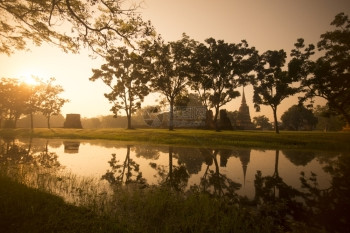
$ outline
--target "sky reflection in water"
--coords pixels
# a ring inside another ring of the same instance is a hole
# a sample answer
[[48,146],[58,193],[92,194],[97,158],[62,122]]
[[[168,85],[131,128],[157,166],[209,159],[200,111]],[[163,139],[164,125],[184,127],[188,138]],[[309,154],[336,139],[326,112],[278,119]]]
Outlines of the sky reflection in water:
[[[257,171],[261,171],[263,176],[272,176],[278,174],[286,184],[291,186],[297,189],[301,188],[300,175],[303,171],[308,177],[312,173],[317,174],[318,184],[320,189],[324,189],[329,187],[331,178],[329,173],[327,173],[322,169],[325,165],[322,158],[334,158],[338,155],[335,153],[330,156],[330,152],[311,152],[288,150],[261,150],[236,148],[228,149],[192,148],[161,146],[137,145],[130,145],[107,141],[84,141],[58,140],[34,139],[32,142],[33,148],[44,147],[47,142],[49,152],[57,153],[59,162],[68,171],[80,176],[94,177],[100,178],[107,173],[113,170],[109,162],[112,158],[112,154],[115,154],[115,165],[122,166],[126,160],[127,156],[139,166],[139,171],[147,184],[151,185],[160,183],[165,178],[159,173],[160,167],[164,173],[169,173],[169,151],[172,151],[172,164],[173,168],[180,167],[184,167],[189,177],[186,185],[187,189],[193,185],[199,185],[202,178],[209,174],[218,172],[234,182],[242,185],[235,193],[246,196],[250,199],[254,198],[255,193],[254,182]],[[127,178],[124,175],[124,184]]]

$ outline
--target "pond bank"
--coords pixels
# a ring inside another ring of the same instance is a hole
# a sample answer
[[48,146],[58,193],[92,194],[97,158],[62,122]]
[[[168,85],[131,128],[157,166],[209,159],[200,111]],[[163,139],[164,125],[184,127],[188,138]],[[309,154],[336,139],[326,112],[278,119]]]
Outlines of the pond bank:
[[158,144],[173,145],[203,147],[214,146],[217,148],[238,147],[260,148],[271,149],[302,149],[325,150],[350,150],[350,132],[330,132],[326,133],[322,132],[310,131],[296,132],[282,131],[279,135],[272,131],[224,131],[218,132],[210,130],[182,129],[178,129],[171,131],[164,129],[137,129],[133,130],[119,129],[71,129],[56,128],[52,129],[35,129],[32,131],[29,129],[0,129],[0,136],[7,137],[28,137],[51,138],[78,139],[98,139],[124,141],[152,144]]

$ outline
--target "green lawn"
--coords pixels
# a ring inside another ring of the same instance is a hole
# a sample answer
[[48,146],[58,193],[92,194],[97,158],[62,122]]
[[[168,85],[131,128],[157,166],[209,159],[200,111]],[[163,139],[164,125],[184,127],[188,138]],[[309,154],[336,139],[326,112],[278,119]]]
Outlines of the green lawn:
[[304,149],[331,150],[350,150],[350,132],[316,132],[305,131],[300,132],[282,131],[279,135],[272,131],[224,131],[218,132],[211,130],[183,129],[178,129],[171,131],[164,129],[137,129],[133,130],[119,129],[71,129],[55,128],[53,129],[35,129],[32,133],[30,129],[4,129],[0,130],[0,136],[21,137],[59,138],[80,139],[100,139],[124,141],[152,144],[161,144],[202,147],[216,147],[220,148],[236,146],[240,147],[261,148],[281,148],[285,149],[289,148]]

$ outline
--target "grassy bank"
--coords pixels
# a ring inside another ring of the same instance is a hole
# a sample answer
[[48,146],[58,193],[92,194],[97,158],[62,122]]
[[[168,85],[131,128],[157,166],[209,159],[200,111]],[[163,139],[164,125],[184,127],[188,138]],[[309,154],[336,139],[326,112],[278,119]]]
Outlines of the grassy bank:
[[208,195],[197,193],[185,196],[162,187],[155,187],[149,190],[129,189],[118,191],[113,201],[109,203],[111,211],[102,216],[97,214],[91,209],[84,207],[78,207],[67,204],[60,198],[40,190],[31,188],[15,182],[8,178],[0,175],[0,226],[1,232],[35,232],[39,233],[43,232],[104,232],[108,233],[119,232],[156,232],[162,233],[189,232],[197,233],[206,232],[267,232],[283,232],[284,226],[275,225],[273,220],[268,216],[253,214],[244,209],[220,199],[213,199]]
[[9,233],[16,232],[66,232],[83,232],[81,233],[89,232],[93,233],[98,232],[125,232],[120,226],[109,219],[97,215],[88,209],[67,204],[60,198],[42,191],[37,190],[15,182],[4,176],[0,175],[0,226],[1,232],[5,232]]
[[0,129],[0,136],[23,137],[61,138],[74,139],[100,139],[124,141],[153,144],[163,144],[187,146],[206,147],[230,147],[235,146],[242,147],[274,149],[282,148],[285,149],[291,148],[300,149],[334,150],[350,150],[350,132],[330,132],[326,133],[320,132],[295,132],[283,131],[279,134],[269,131],[227,131],[217,132],[209,130],[178,129],[173,131],[169,131],[165,129],[137,129],[133,130],[119,129],[68,129],[56,128],[54,129],[34,129],[33,133],[30,129]]

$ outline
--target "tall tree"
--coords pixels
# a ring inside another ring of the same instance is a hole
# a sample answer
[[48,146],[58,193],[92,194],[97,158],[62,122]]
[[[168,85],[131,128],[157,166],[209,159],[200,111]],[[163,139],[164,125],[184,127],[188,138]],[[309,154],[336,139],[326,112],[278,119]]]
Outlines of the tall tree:
[[194,74],[191,83],[191,88],[199,94],[203,103],[208,109],[215,108],[214,123],[218,131],[218,116],[221,107],[240,95],[238,91],[234,90],[240,85],[244,85],[250,78],[250,73],[254,68],[254,54],[255,49],[249,47],[247,42],[243,40],[240,44],[229,44],[221,40],[216,41],[213,37],[205,40],[206,44],[200,44],[196,46],[194,64],[193,63]]
[[136,110],[140,108],[145,96],[147,96],[149,92],[148,82],[150,81],[150,74],[147,68],[147,60],[134,52],[129,52],[126,47],[120,47],[114,50],[111,50],[106,58],[107,64],[102,65],[100,69],[93,69],[93,76],[89,79],[93,81],[100,79],[111,89],[110,93],[105,94],[105,97],[114,104],[111,110],[116,117],[121,110],[125,110],[128,121],[127,129],[132,129],[131,120],[131,115],[136,112]]
[[184,93],[190,76],[191,60],[192,59],[195,42],[184,33],[182,39],[174,42],[165,43],[160,37],[152,43],[144,44],[143,47],[146,56],[150,58],[152,64],[151,68],[153,77],[152,80],[151,85],[154,90],[163,94],[166,98],[170,106],[169,113],[169,130],[174,130],[174,107],[176,98]]
[[277,116],[277,109],[278,107],[284,99],[295,94],[299,91],[299,88],[290,86],[292,83],[297,80],[290,76],[287,71],[283,71],[282,68],[284,67],[286,59],[286,54],[284,50],[274,51],[269,50],[260,56],[260,62],[257,68],[257,77],[253,80],[254,88],[254,97],[253,95],[254,106],[258,112],[260,109],[260,105],[266,105],[271,107],[273,111],[275,132],[279,134],[279,130]]
[[347,15],[340,13],[334,17],[336,18],[330,24],[336,27],[336,29],[325,33],[321,35],[321,40],[317,43],[318,50],[323,51],[325,54],[317,59],[313,68],[312,69],[312,75],[303,78],[302,85],[307,88],[305,98],[317,96],[326,99],[328,102],[329,107],[335,110],[345,118],[348,127],[350,127],[350,21]]
[[54,43],[65,51],[69,51],[77,52],[81,45],[87,46],[96,52],[104,54],[106,46],[108,48],[113,45],[117,41],[124,41],[128,44],[132,44],[133,39],[153,34],[153,29],[149,22],[144,22],[136,11],[139,5],[131,4],[127,7],[125,1],[121,0],[103,1],[105,0],[89,0],[85,1],[79,0],[5,0],[0,2],[0,53],[10,54],[16,49],[23,49],[27,47],[27,42],[31,41],[38,45],[44,42]]
[[40,110],[46,118],[47,120],[47,125],[49,129],[50,127],[50,120],[51,116],[60,114],[61,109],[63,105],[69,101],[70,100],[62,98],[58,95],[60,94],[65,90],[59,85],[54,85],[55,78],[50,78],[50,80],[45,83],[43,83],[44,87],[41,94],[42,95],[41,99],[41,103]]
[[34,114],[40,111],[43,96],[42,93],[45,87],[40,79],[36,77],[32,77],[36,80],[37,84],[33,85],[26,85],[27,87],[28,95],[29,95],[27,100],[25,109],[25,113],[29,115],[30,119],[30,126],[33,131],[34,127]]

